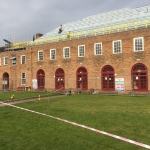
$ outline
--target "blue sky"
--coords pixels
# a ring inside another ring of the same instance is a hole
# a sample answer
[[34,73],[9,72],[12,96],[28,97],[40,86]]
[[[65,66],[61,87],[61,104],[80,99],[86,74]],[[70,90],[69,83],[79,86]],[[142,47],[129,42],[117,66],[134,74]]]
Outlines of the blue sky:
[[147,5],[150,5],[150,0],[6,0],[4,1],[0,1],[0,46],[5,46],[5,41],[4,43],[3,39],[6,39],[14,43],[15,42],[19,42],[23,41],[32,40],[34,34],[39,33],[45,34],[58,27],[59,27],[60,24],[64,24],[70,22],[79,20],[84,18],[88,16],[94,15],[110,11],[125,8],[134,8]]

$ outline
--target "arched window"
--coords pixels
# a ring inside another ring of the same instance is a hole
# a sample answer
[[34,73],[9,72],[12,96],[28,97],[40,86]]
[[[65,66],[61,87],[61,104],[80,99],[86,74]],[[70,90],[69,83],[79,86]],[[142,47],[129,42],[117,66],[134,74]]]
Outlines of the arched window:
[[114,71],[113,67],[109,65],[107,65],[103,67],[101,72],[102,78],[102,90],[107,91],[115,91],[115,84]]
[[3,82],[2,83],[4,91],[5,89],[9,89],[9,75],[6,71],[3,75]]
[[83,90],[88,90],[88,85],[87,80],[88,82],[87,77],[87,69],[83,67],[81,67],[77,69],[76,76],[76,80],[77,88],[81,88]]
[[45,74],[43,70],[41,69],[40,68],[37,72],[37,78],[38,90],[44,90],[45,88]]
[[132,77],[131,75],[132,83],[132,90],[135,91],[148,91],[148,81],[147,72],[147,68],[144,64],[138,63],[139,64],[135,64],[132,68],[131,73]]
[[65,88],[65,83],[64,70],[60,68],[58,68],[55,72],[55,89],[58,90],[64,90]]

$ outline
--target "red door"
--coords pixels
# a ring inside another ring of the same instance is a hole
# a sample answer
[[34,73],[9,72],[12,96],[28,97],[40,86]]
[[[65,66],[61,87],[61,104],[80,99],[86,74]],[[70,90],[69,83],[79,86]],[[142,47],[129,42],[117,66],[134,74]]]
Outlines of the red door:
[[115,91],[115,84],[114,71],[113,67],[109,65],[108,65],[104,67],[103,66],[102,73],[102,90],[107,91]]
[[88,90],[87,77],[87,72],[86,68],[82,67],[80,67],[79,69],[78,67],[76,78],[77,88],[81,88],[83,90]]
[[142,91],[140,92],[144,91],[148,91],[148,82],[147,71],[147,67],[144,65],[140,63],[137,64],[132,67],[132,71],[131,75],[132,73],[131,79],[132,77],[132,90],[135,91]]
[[65,81],[64,74],[64,70],[60,68],[58,68],[55,73],[55,90],[64,90],[65,88]]
[[38,90],[44,90],[45,88],[45,74],[43,70],[41,69],[39,70],[38,70],[37,74],[37,78]]
[[9,74],[5,72],[3,75],[3,83],[2,81],[3,85],[3,88],[4,90],[7,89],[5,90],[9,89]]

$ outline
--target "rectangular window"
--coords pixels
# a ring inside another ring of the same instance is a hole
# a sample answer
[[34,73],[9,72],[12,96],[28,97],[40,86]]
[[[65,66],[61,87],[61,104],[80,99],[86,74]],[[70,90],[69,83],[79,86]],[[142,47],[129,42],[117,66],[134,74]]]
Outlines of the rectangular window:
[[78,46],[78,57],[84,57],[85,55],[85,45],[82,45]]
[[56,51],[57,50],[53,49],[51,50],[50,51],[50,59],[52,60],[56,59]]
[[97,55],[102,55],[102,43],[95,43],[94,46],[94,54]]
[[12,57],[10,58],[12,62],[12,65],[16,65],[16,57]]
[[26,63],[26,59],[25,55],[21,55],[21,64],[25,64]]
[[38,51],[38,60],[43,60],[44,59],[43,56],[43,50],[39,50],[41,51]]
[[0,59],[0,67],[1,65],[1,57]]
[[70,58],[70,48],[69,47],[65,47],[63,50],[64,56],[64,58]]
[[26,74],[25,73],[21,73],[21,85],[25,85],[26,83]]
[[8,65],[8,57],[4,57],[4,65]]
[[122,51],[121,40],[117,40],[119,41],[113,41],[113,52],[114,54],[119,53],[123,52]]
[[134,38],[134,51],[136,52],[140,51],[144,51],[144,38],[142,37],[138,37],[140,38]]

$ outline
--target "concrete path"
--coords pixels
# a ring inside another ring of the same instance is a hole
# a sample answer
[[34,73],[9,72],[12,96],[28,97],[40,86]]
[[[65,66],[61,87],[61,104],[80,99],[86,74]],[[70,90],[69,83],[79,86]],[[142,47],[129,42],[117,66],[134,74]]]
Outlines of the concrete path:
[[[37,98],[31,98],[31,99],[28,98],[28,99],[16,99],[16,100],[8,100],[8,101],[5,101],[6,100],[2,101],[3,103],[9,103],[9,104],[18,104],[18,103],[25,103],[25,102],[30,102],[30,101],[38,101],[39,100],[38,97]],[[57,95],[57,96],[41,97],[40,100],[51,99],[51,98],[59,98],[59,97],[63,97],[68,95]],[[6,106],[6,105],[4,105],[4,104],[0,103],[0,106]],[[1,101],[0,101],[1,102]]]

